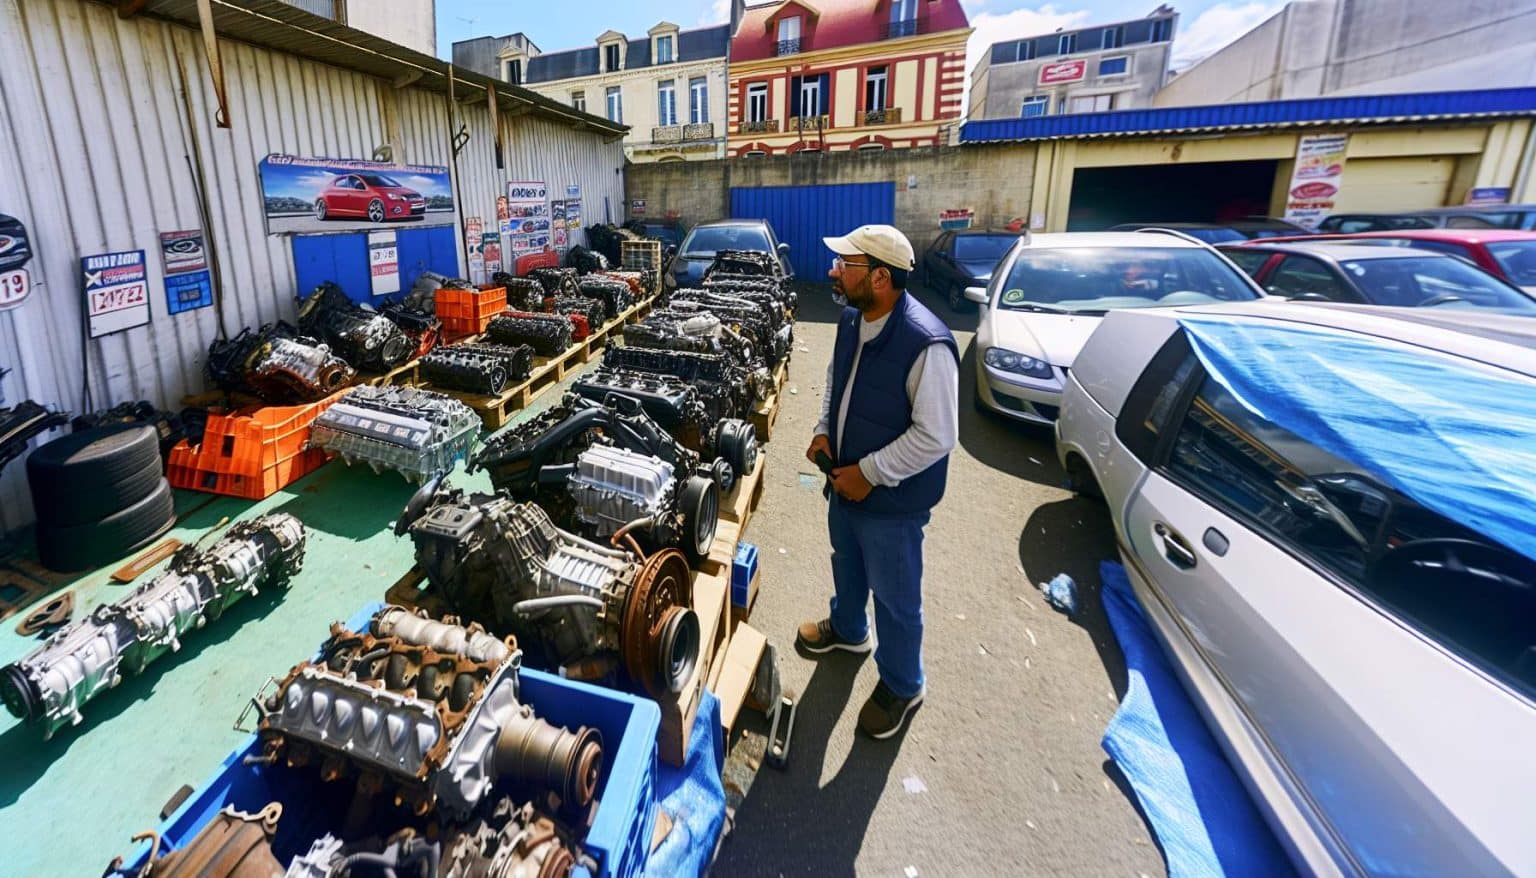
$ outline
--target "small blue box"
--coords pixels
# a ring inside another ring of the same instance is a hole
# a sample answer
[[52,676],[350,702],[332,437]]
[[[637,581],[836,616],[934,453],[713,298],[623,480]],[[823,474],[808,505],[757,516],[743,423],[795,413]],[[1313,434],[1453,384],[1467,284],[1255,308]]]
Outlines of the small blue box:
[[758,550],[755,545],[739,541],[733,563],[731,574],[731,598],[733,606],[748,609],[750,598],[750,585],[758,569]]

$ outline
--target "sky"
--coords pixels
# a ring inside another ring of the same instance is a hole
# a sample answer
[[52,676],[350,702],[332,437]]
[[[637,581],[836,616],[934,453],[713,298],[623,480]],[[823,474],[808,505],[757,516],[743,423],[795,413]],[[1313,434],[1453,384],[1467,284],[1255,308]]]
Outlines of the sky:
[[[528,0],[436,0],[438,57],[451,58],[451,43],[479,36],[499,36],[522,31],[544,51],[557,51],[594,45],[597,35],[611,29],[639,36],[663,19],[686,28],[727,22],[729,4],[724,0],[657,0],[641,3],[630,0],[581,0],[576,4]],[[991,43],[1052,32],[1056,29],[1139,18],[1156,8],[1160,0],[1055,0],[1043,3],[1020,0],[961,0],[974,30],[968,48],[968,67],[976,63]],[[1167,0],[1180,14],[1173,64],[1174,69],[1181,69],[1233,40],[1278,11],[1285,4],[1278,0]]]

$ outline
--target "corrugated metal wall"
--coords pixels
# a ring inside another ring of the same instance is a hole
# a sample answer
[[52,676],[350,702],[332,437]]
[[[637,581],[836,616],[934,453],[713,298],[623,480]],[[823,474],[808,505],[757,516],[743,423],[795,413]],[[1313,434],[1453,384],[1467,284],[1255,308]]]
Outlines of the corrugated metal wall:
[[732,188],[730,192],[731,218],[767,220],[780,241],[790,245],[789,257],[797,277],[818,280],[827,273],[831,257],[822,241],[823,237],[843,235],[862,224],[895,224],[895,184],[891,182],[744,188]]
[[[28,266],[35,288],[23,305],[0,314],[0,367],[14,369],[3,385],[7,400],[27,398],[72,411],[83,411],[81,355],[88,356],[93,407],[142,398],[173,408],[186,393],[203,389],[202,366],[207,345],[219,332],[215,309],[167,314],[157,236],[159,232],[200,227],[192,173],[187,164],[195,144],[178,85],[178,61],[186,70],[195,134],[209,182],[210,224],[224,272],[222,313],[229,332],[293,314],[294,280],[289,240],[265,234],[256,163],[269,152],[367,159],[378,145],[395,140],[397,161],[451,164],[446,97],[421,90],[398,90],[370,77],[239,43],[222,41],[231,129],[213,127],[213,93],[196,31],[145,18],[120,21],[109,6],[75,0],[0,0],[0,58],[6,59],[0,90],[0,210],[25,222],[37,254]],[[502,180],[533,175],[561,188],[569,181],[582,184],[588,222],[601,220],[601,197],[622,198],[622,145],[529,116],[504,118],[509,172],[495,171],[484,100],[464,110],[472,139],[458,160],[465,214],[494,217],[494,198]],[[145,249],[150,273],[151,324],[93,341],[82,351],[79,258],[99,252]],[[0,532],[31,520],[22,464],[17,461],[0,476]]]

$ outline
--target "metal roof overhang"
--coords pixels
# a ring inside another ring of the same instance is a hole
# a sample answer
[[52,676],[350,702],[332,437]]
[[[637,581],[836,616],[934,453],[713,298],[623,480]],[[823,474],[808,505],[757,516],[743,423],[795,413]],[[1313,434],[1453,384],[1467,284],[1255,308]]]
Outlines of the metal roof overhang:
[[[211,0],[215,29],[221,38],[250,44],[383,79],[401,87],[410,86],[449,95],[449,62],[423,54],[276,0]],[[498,93],[498,106],[516,114],[519,109],[582,130],[590,130],[609,139],[622,138],[629,128],[577,110],[532,91],[461,68],[452,68],[453,93],[463,100],[477,95],[482,102],[491,88]],[[196,0],[140,0],[90,0],[119,10],[139,7],[130,14],[146,15],[195,29],[200,28]]]
[[1317,98],[1202,106],[1126,110],[1039,117],[972,121],[962,125],[961,144],[971,144],[1073,139],[1147,137],[1151,136],[1272,130],[1301,127],[1352,125],[1400,125],[1463,119],[1536,116],[1536,88],[1509,89]]

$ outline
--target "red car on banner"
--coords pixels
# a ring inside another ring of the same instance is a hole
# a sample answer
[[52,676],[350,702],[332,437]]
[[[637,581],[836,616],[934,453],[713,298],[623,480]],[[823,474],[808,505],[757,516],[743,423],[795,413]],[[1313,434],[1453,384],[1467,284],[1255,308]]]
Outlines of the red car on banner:
[[314,215],[317,220],[352,218],[365,218],[373,223],[424,218],[426,211],[426,202],[422,195],[384,174],[370,172],[337,175],[314,201]]

